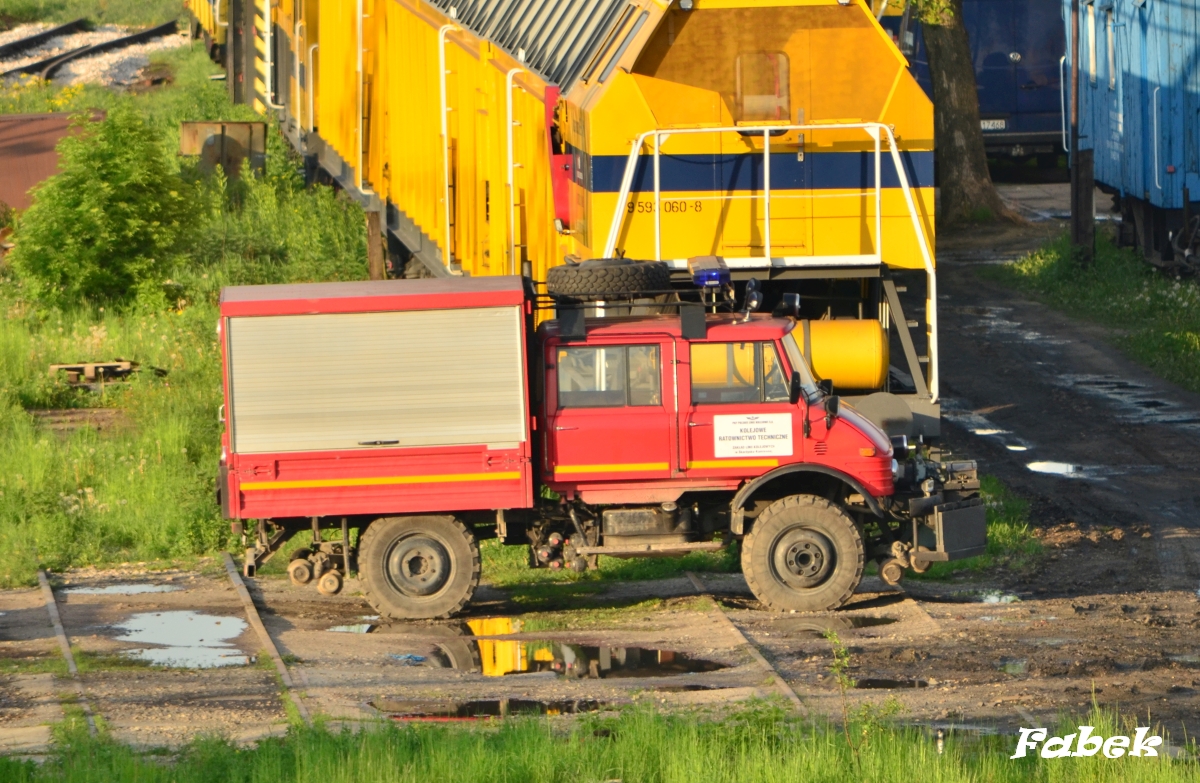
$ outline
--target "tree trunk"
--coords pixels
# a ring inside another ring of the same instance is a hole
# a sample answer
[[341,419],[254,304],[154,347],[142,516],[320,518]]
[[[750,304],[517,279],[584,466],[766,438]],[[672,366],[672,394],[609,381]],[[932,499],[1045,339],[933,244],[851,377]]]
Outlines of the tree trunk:
[[962,0],[949,0],[943,13],[922,19],[922,24],[934,94],[936,159],[940,187],[939,224],[948,225],[962,222],[991,220],[1000,217],[1012,220],[1020,220],[1001,200],[992,182],[988,169],[980,121],[977,88],[968,37],[962,22]]

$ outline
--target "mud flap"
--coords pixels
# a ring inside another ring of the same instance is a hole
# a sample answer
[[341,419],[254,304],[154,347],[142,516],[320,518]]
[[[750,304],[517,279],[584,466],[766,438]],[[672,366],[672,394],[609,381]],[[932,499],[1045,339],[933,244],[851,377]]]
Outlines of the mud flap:
[[981,498],[970,499],[935,506],[930,514],[922,521],[914,520],[914,537],[920,549],[912,555],[912,560],[920,562],[944,562],[968,558],[986,553],[987,542],[986,509]]

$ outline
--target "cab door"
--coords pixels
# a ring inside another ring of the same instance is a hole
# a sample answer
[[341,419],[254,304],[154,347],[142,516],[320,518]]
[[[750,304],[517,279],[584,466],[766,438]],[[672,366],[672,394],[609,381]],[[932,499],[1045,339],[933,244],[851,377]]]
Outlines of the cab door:
[[583,483],[671,478],[673,473],[676,436],[675,401],[665,368],[671,360],[675,346],[670,342],[587,345],[551,345],[547,347],[548,464],[547,478],[558,483]]
[[804,407],[790,404],[788,377],[775,344],[771,341],[690,343],[689,402],[681,407],[681,452],[688,477],[741,477],[760,474],[780,465],[802,461]]

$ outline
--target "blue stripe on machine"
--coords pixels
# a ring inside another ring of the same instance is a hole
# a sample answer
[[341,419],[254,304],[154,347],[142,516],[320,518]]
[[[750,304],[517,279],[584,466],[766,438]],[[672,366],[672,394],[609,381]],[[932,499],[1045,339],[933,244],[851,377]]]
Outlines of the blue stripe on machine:
[[[662,155],[660,165],[661,190],[665,192],[749,191],[762,189],[763,159],[759,153],[743,154]],[[874,154],[870,152],[809,152],[801,162],[795,154],[781,153],[771,157],[771,190],[871,189],[874,185]],[[626,156],[591,156],[590,192],[619,193],[627,160]],[[930,151],[902,151],[901,155],[911,187],[934,187],[934,153]],[[639,159],[631,188],[632,192],[653,192],[653,156],[642,155]],[[900,182],[889,154],[883,154],[882,183],[883,188],[899,188]],[[577,161],[585,165],[589,162],[588,156],[575,149]],[[587,187],[586,174],[577,170],[576,181]]]

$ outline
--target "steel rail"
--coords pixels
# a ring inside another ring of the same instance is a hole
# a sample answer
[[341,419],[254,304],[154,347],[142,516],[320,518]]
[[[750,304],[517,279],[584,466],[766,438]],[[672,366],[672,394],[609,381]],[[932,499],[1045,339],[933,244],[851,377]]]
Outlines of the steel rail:
[[62,654],[67,666],[69,676],[73,682],[75,693],[84,714],[89,732],[93,736],[97,736],[97,728],[93,712],[84,692],[79,673],[71,648],[70,643],[63,626],[52,587],[44,570],[39,569],[37,573],[39,583],[45,604]]
[[710,602],[710,616],[734,635],[747,649],[758,664],[771,679],[779,692],[797,711],[805,711],[805,706],[794,690],[762,653],[728,617],[699,578],[691,571],[684,573],[699,593]]
[[89,24],[87,18],[81,18],[64,24],[0,46],[0,60],[11,59],[17,54],[26,50],[37,46],[56,37],[85,29]]
[[119,38],[80,48],[37,62],[1,73],[0,79],[21,74],[36,74],[43,80],[50,80],[61,67],[73,61],[144,42],[177,32],[177,21],[171,21],[160,26]]

